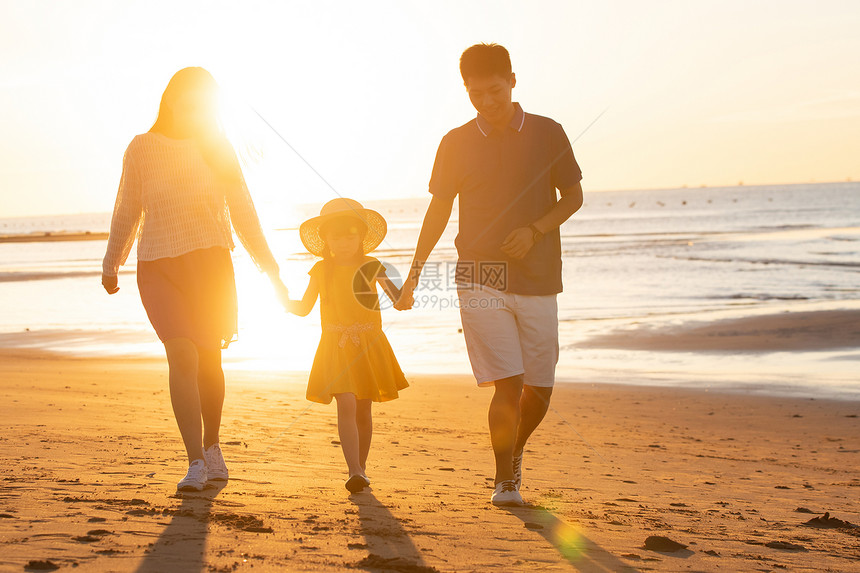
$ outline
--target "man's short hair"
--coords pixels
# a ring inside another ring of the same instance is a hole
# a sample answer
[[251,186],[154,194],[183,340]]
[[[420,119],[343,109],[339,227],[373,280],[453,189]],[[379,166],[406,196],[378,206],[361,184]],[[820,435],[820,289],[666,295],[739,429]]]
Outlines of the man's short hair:
[[496,75],[506,78],[510,76],[512,68],[509,52],[502,46],[494,43],[488,44],[482,43],[471,46],[462,53],[460,60],[460,72],[465,83],[471,77],[487,77]]

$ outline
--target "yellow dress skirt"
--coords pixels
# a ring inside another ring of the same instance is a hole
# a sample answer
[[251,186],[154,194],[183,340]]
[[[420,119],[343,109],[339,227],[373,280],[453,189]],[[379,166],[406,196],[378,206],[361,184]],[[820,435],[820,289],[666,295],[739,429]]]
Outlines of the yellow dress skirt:
[[338,265],[328,260],[319,261],[308,274],[316,277],[320,286],[320,307],[322,334],[310,373],[306,398],[311,401],[327,404],[331,402],[333,395],[340,393],[353,393],[357,399],[368,399],[379,402],[397,398],[399,390],[406,388],[408,384],[381,325],[381,317],[374,279],[385,270],[376,258],[365,256],[360,263],[352,265]]

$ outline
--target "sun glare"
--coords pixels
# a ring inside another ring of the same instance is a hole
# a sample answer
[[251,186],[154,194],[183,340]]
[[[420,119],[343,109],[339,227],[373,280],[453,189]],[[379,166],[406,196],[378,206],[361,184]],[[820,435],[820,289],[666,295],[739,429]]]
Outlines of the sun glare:
[[[219,105],[219,116],[228,138],[236,151],[266,239],[281,268],[281,277],[291,290],[292,298],[300,297],[306,282],[306,270],[299,269],[303,261],[288,262],[287,257],[302,250],[295,230],[298,223],[297,199],[302,195],[289,192],[291,185],[284,167],[285,151],[278,144],[276,136],[247,103],[230,91],[222,87]],[[237,245],[234,261],[240,312],[240,338],[225,356],[241,363],[242,368],[270,369],[274,366],[290,370],[309,368],[318,337],[317,319],[299,319],[285,312],[277,298],[267,276],[258,270],[242,247]]]
[[269,126],[258,116],[250,105],[228,90],[222,89],[219,108],[220,119],[227,135],[236,152],[242,167],[245,179],[258,213],[264,231],[292,226],[296,223],[297,214],[296,205],[298,196],[290,192],[293,174],[288,171],[287,151]]
[[[309,371],[319,337],[319,319],[317,310],[304,319],[290,315],[282,308],[266,275],[260,272],[245,254],[234,255],[239,311],[239,340],[225,353],[225,357],[239,363],[243,369],[255,369],[285,371]],[[280,260],[281,276],[291,289],[291,298],[300,298],[302,294],[297,268]]]

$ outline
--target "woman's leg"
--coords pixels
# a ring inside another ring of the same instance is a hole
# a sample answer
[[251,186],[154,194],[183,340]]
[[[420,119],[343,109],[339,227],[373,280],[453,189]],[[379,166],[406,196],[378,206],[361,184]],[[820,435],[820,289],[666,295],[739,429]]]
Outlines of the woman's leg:
[[372,438],[372,400],[368,399],[356,400],[356,419],[358,435],[359,453],[359,460],[363,473],[366,472],[366,465]]
[[359,436],[356,418],[356,399],[354,394],[349,393],[334,394],[337,402],[338,422],[338,432],[344,457],[347,464],[350,476],[361,474],[362,470],[360,462],[359,449]]
[[164,341],[169,367],[169,382],[171,401],[175,417],[188,455],[189,463],[197,459],[204,459],[202,443],[201,405],[198,390],[198,355],[197,348],[191,340],[184,338],[177,338]]
[[221,350],[217,348],[203,350],[198,348],[199,361],[197,381],[203,424],[203,447],[207,448],[219,442],[219,434],[225,391],[225,382],[221,362]]

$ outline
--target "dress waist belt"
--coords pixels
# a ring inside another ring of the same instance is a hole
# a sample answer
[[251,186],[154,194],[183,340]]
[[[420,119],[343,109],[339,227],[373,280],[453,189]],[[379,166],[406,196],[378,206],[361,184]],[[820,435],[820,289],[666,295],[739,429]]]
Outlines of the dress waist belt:
[[340,333],[340,337],[337,345],[343,349],[347,341],[351,341],[357,347],[360,342],[359,333],[381,328],[373,323],[361,323],[357,322],[349,325],[335,324],[327,324],[323,325],[323,330],[330,332]]

